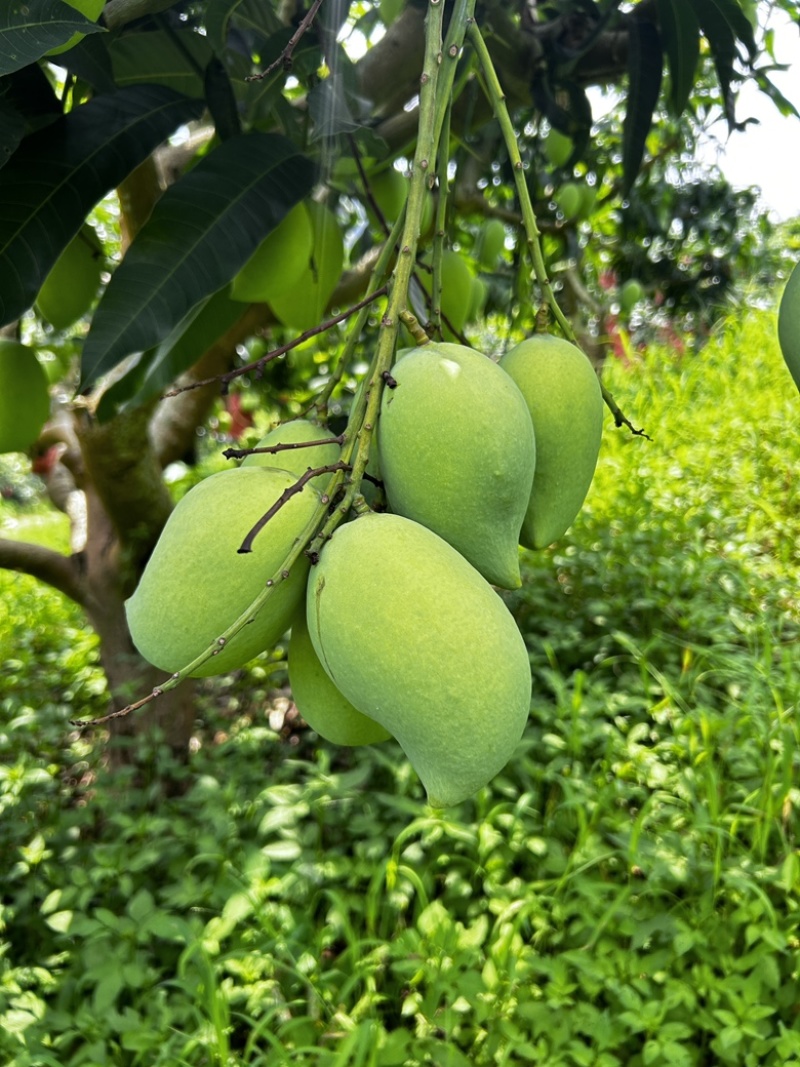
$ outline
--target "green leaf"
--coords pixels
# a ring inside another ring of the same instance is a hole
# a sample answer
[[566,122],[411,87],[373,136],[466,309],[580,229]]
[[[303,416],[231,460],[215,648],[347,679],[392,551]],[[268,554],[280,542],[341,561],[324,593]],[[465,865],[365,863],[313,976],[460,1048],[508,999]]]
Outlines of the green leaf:
[[85,34],[104,32],[103,28],[60,0],[11,0],[0,6],[0,75],[16,71],[36,61],[52,49],[64,44],[77,32]]
[[207,39],[189,30],[155,31],[125,34],[113,41],[109,49],[114,79],[119,87],[142,83],[154,83],[164,85],[186,96],[198,98],[203,97],[203,71],[214,54]]
[[291,207],[311,190],[314,166],[290,141],[278,135],[254,133],[224,142],[165,192],[114,274],[97,309],[83,349],[81,390],[86,391],[104,374],[130,353],[148,349],[163,341],[197,303],[226,284],[237,273],[266,235],[278,224]]
[[12,106],[0,98],[0,168],[6,164],[19,144],[26,130],[26,122],[22,115]]
[[59,254],[79,230],[90,210],[157,147],[176,127],[202,114],[202,104],[185,98],[162,86],[138,86],[97,97],[23,140],[14,156],[0,172],[0,278],[4,279],[0,295],[0,326],[14,321],[30,307]]
[[[744,44],[750,57],[755,58],[758,52],[758,48],[751,23],[738,0],[693,0],[693,5],[702,28],[705,21],[725,22],[732,34]],[[702,32],[706,33],[705,27]]]
[[660,25],[670,73],[670,103],[676,116],[682,113],[687,103],[694,84],[700,48],[699,23],[689,0],[657,0]]
[[236,99],[229,75],[222,63],[216,56],[212,56],[205,69],[204,86],[204,95],[219,139],[225,141],[241,134],[241,123]]
[[240,22],[253,28],[261,35],[268,36],[282,27],[270,8],[257,0],[209,0],[205,21],[206,33],[215,52],[220,55],[225,51],[229,25],[231,17],[239,15]]
[[113,75],[110,53],[110,49],[114,39],[107,36],[87,36],[58,58],[69,72],[87,83],[100,93],[113,93],[117,87]]
[[182,373],[194,364],[211,346],[244,313],[245,304],[231,300],[226,287],[197,304],[159,346],[143,354],[138,363],[104,393],[97,407],[98,421],[105,422],[118,412],[132,409],[159,395]]
[[629,24],[629,34],[630,38],[628,64],[629,79],[628,104],[623,124],[623,193],[627,194],[633,186],[641,165],[648,133],[650,129],[661,86],[663,58],[658,30],[653,23],[634,17]]

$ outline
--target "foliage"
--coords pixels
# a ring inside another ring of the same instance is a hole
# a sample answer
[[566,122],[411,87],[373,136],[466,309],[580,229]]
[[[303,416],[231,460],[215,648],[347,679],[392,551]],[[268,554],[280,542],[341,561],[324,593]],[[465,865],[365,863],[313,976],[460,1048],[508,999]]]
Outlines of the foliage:
[[15,613],[2,621],[17,659],[2,669],[2,898],[1,1059],[14,1067],[164,1064],[472,1065],[539,1063],[554,1067],[730,1064],[775,1067],[800,1060],[798,922],[800,908],[798,670],[796,393],[777,351],[771,311],[717,330],[700,359],[658,349],[609,366],[608,384],[653,441],[608,430],[588,504],[565,540],[546,552],[525,554],[526,583],[507,599],[528,641],[536,682],[532,719],[512,762],[492,784],[441,820],[421,809],[422,788],[392,743],[351,752],[331,749],[282,717],[284,669],[266,655],[239,676],[205,683],[185,793],[167,797],[158,783],[170,757],[154,746],[151,781],[134,783],[102,772],[102,746],[67,732],[66,719],[99,699],[94,639],[77,630],[69,602],[21,577],[2,576],[4,594],[14,592]]

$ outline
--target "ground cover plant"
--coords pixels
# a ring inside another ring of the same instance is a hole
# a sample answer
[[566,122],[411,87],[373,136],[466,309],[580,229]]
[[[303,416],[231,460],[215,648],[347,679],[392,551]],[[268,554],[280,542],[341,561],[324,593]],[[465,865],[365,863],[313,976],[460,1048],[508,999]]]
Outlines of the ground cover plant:
[[[1,856],[0,1060],[14,1067],[100,1065],[454,1065],[545,1064],[557,1067],[772,1065],[800,1062],[800,915],[797,543],[798,529],[796,391],[778,353],[774,312],[736,311],[697,355],[654,348],[609,365],[605,382],[651,441],[606,429],[598,469],[585,508],[567,536],[547,551],[523,553],[524,586],[506,597],[530,651],[535,686],[530,722],[507,768],[476,795],[440,817],[425,809],[423,788],[394,742],[356,751],[333,748],[287,717],[280,649],[230,677],[203,681],[188,767],[177,767],[152,735],[151,780],[132,782],[133,769],[104,771],[102,738],[70,732],[67,719],[105,706],[97,644],[66,599],[23,576],[2,574],[0,849]],[[23,507],[13,511],[18,536],[33,536]],[[162,784],[184,774],[186,788],[169,797]]]

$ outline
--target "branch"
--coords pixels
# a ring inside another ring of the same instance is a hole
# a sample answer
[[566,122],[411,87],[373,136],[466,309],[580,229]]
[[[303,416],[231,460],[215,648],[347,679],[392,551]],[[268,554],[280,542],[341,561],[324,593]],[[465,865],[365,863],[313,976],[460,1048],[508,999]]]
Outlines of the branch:
[[259,81],[267,77],[280,66],[288,73],[292,67],[292,55],[299,42],[311,26],[323,0],[314,0],[311,7],[301,21],[296,31],[278,57],[270,64],[266,70],[258,74],[246,77],[245,82]]
[[344,434],[326,439],[313,441],[280,443],[272,446],[239,449],[231,447],[223,451],[223,457],[229,459],[242,459],[250,455],[263,454],[274,454],[283,451],[315,447],[331,444],[344,445]]
[[79,557],[66,555],[44,547],[26,542],[0,538],[0,568],[26,574],[46,583],[68,597],[80,606],[85,607],[86,601],[79,565]]
[[[237,552],[241,554],[247,554],[251,552],[253,542],[258,533],[266,526],[269,521],[293,496],[302,491],[307,482],[320,475],[343,470],[351,470],[350,464],[339,461],[335,463],[315,468],[310,468],[292,485],[287,488],[265,514],[258,520],[247,534]],[[289,576],[285,573],[284,578]],[[323,503],[326,502],[323,496]]]

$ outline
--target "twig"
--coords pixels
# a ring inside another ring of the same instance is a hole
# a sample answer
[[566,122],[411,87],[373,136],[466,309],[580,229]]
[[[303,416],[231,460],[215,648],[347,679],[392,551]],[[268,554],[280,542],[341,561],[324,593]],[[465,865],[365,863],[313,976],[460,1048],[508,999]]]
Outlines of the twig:
[[219,375],[187,384],[162,394],[161,399],[166,399],[187,391],[219,382],[224,389],[236,378],[252,371],[261,372],[267,363],[300,345],[310,338],[323,332],[356,313],[380,297],[386,294],[388,286],[384,285],[370,293],[357,303],[345,311],[325,321],[318,326],[308,329],[289,342],[238,369]]
[[263,454],[272,454],[284,451],[333,444],[341,446],[344,442],[344,434],[338,436],[320,440],[303,442],[291,442],[281,443],[271,446],[238,449],[231,447],[222,452],[223,457],[229,459],[242,459],[250,455]]
[[[310,480],[322,474],[351,469],[350,465],[341,461],[316,468],[310,468],[291,486],[287,488],[263,516],[258,520],[247,534],[237,552],[242,555],[252,552],[252,545],[256,536],[288,501],[303,489]],[[283,576],[288,578],[288,572]]]
[[247,76],[244,80],[249,82],[262,80],[271,74],[278,66],[282,66],[285,71],[290,71],[292,66],[292,55],[297,45],[310,27],[321,5],[324,0],[314,0],[310,9],[303,18],[298,27],[281,53],[269,66],[265,71],[255,75]]
[[633,435],[642,437],[652,442],[652,438],[642,429],[636,429],[620,409],[615,401],[613,396],[606,388],[601,381],[600,383],[603,399],[606,405],[613,414],[616,427],[626,426]]

